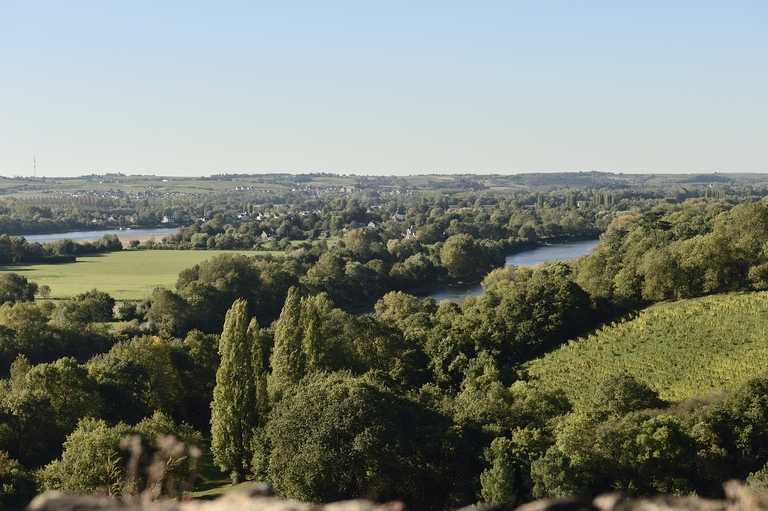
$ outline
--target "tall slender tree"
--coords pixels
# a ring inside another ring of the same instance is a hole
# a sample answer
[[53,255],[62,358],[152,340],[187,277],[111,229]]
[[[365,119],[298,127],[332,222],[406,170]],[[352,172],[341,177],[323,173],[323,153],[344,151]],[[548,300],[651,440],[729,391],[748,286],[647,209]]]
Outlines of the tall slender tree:
[[253,455],[251,444],[253,429],[259,425],[259,408],[264,409],[265,404],[258,402],[260,398],[266,401],[263,389],[264,369],[258,325],[255,321],[249,321],[247,302],[239,298],[227,312],[223,331],[219,344],[221,362],[217,372],[212,406],[211,428],[212,442],[211,447],[216,464],[224,471],[230,470],[232,479],[235,484],[243,481]]
[[247,332],[247,336],[252,347],[251,354],[256,396],[256,406],[258,417],[257,415],[255,427],[261,427],[266,423],[266,419],[269,411],[269,398],[267,388],[267,370],[265,356],[265,348],[261,340],[258,319],[255,317],[250,320]]
[[299,291],[295,286],[290,288],[283,308],[275,326],[274,341],[274,346],[270,360],[271,372],[269,383],[269,394],[274,402],[279,401],[286,390],[298,382],[305,374],[306,359],[302,344],[303,330],[300,323],[302,308]]

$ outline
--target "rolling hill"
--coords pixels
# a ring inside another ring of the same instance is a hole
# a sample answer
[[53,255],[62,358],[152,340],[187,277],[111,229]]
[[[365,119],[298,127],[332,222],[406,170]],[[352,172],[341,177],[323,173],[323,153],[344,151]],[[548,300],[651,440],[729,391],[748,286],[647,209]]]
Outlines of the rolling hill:
[[557,350],[529,363],[525,367],[531,377],[538,379],[543,388],[562,388],[577,408],[584,407],[593,394],[598,381],[603,377],[612,373],[626,371],[658,392],[663,399],[675,401],[732,388],[765,371],[768,366],[768,292],[717,295],[683,301],[659,303],[642,311],[633,318],[608,325],[585,338],[574,340]]

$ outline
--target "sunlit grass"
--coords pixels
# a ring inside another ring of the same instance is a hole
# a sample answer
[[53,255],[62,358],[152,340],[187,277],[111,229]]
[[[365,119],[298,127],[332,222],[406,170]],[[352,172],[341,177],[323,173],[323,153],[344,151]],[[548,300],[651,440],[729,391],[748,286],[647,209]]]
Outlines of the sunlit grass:
[[281,256],[285,252],[229,251],[207,250],[133,250],[77,257],[77,262],[61,264],[17,264],[0,266],[0,272],[16,272],[41,285],[46,284],[51,288],[50,299],[60,299],[72,296],[95,288],[108,293],[118,300],[140,300],[146,298],[155,287],[162,286],[170,289],[174,288],[180,271],[220,254],[227,253],[239,253],[249,256],[271,254]]

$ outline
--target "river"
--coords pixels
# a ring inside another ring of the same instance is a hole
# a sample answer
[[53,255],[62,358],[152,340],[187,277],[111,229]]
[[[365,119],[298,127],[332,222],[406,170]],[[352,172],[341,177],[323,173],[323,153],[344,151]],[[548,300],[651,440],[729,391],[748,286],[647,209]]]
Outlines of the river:
[[[590,252],[597,245],[599,240],[579,241],[538,247],[534,249],[521,252],[506,257],[505,266],[529,266],[557,260],[563,261],[575,259]],[[430,297],[437,301],[446,300],[457,302],[471,296],[476,296],[483,293],[483,289],[480,283],[466,284],[449,285],[442,289],[435,290],[425,293],[417,293],[416,296],[421,300]]]
[[[544,246],[514,254],[506,257],[505,266],[531,266],[550,261],[559,260],[564,261],[578,258],[592,250],[597,244],[599,240],[585,240]],[[115,229],[86,231],[74,231],[66,233],[31,235],[24,236],[28,242],[48,243],[64,238],[80,241],[97,239],[106,234],[115,234],[119,237],[132,238],[154,235],[159,242],[166,235],[178,233],[178,228],[155,228],[153,229],[129,229],[119,230]],[[468,297],[482,294],[483,289],[480,283],[468,284],[447,285],[442,288],[423,293],[415,293],[420,300],[430,297],[438,301],[445,300],[460,301]],[[364,313],[373,312],[371,307],[363,307]]]
[[153,234],[159,242],[165,235],[176,234],[179,228],[169,228],[165,227],[147,229],[143,228],[135,229],[125,229],[121,230],[115,229],[84,231],[73,231],[64,233],[29,235],[23,235],[26,240],[30,243],[48,243],[57,241],[64,238],[72,239],[74,241],[82,241],[98,239],[107,234],[115,234],[121,238],[145,237]]

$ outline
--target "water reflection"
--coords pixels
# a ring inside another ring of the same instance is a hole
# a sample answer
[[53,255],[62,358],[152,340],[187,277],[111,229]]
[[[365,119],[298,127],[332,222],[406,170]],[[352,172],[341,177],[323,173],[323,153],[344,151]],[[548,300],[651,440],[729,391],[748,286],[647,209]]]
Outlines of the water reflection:
[[82,241],[98,239],[107,234],[115,234],[119,237],[142,237],[152,235],[159,241],[165,236],[178,233],[178,228],[160,228],[146,229],[140,228],[138,229],[129,229],[119,230],[115,229],[86,231],[75,231],[64,233],[29,235],[23,235],[26,240],[30,243],[48,243],[57,241],[64,238],[72,239],[74,241]]
[[[534,249],[507,256],[505,265],[523,266],[529,266],[557,260],[563,261],[575,259],[590,252],[597,245],[599,240],[587,240],[539,247]],[[447,300],[458,302],[468,297],[482,294],[483,289],[480,283],[472,284],[447,286],[443,289],[415,295],[421,300],[431,296],[436,301]]]

